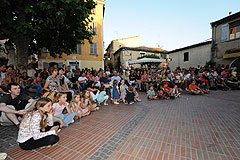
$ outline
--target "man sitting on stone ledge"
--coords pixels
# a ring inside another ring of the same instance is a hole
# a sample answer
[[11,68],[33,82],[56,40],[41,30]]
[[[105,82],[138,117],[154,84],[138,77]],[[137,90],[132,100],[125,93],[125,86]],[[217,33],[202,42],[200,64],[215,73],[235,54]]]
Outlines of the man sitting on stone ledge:
[[1,111],[0,120],[0,124],[3,125],[10,125],[14,124],[17,126],[19,125],[19,121],[18,119],[19,115],[25,114],[24,113],[28,110],[35,106],[36,101],[32,99],[28,96],[22,93],[20,93],[20,87],[18,83],[9,83],[7,88],[10,94],[4,95],[4,96],[0,98],[0,113]]

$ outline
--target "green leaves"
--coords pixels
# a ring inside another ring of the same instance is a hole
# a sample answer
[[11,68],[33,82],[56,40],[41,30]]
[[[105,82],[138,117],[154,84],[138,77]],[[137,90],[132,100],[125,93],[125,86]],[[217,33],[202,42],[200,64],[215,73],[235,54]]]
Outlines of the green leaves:
[[[0,37],[5,37],[13,40],[13,42],[24,40],[29,45],[23,45],[30,48],[28,48],[29,54],[34,53],[40,53],[41,48],[45,47],[49,50],[51,55],[54,56],[59,53],[63,52],[69,54],[76,49],[77,43],[81,42],[85,39],[91,41],[93,34],[89,28],[89,24],[94,20],[90,17],[91,11],[95,8],[96,4],[93,0],[20,0],[16,1],[12,0],[0,0]],[[20,54],[26,54],[24,53],[17,53]]]

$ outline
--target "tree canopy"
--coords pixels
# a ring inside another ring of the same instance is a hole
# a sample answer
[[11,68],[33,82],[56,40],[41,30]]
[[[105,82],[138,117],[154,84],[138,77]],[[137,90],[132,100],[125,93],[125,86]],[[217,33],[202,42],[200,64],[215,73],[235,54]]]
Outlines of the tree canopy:
[[17,53],[18,63],[26,63],[27,55],[34,53],[40,54],[43,47],[46,47],[49,51],[51,56],[56,56],[56,54],[61,54],[63,53],[70,54],[76,50],[77,43],[82,43],[84,39],[91,41],[93,35],[91,23],[93,19],[91,17],[92,12],[95,7],[96,3],[92,0],[0,0],[0,39],[8,39],[16,45]]

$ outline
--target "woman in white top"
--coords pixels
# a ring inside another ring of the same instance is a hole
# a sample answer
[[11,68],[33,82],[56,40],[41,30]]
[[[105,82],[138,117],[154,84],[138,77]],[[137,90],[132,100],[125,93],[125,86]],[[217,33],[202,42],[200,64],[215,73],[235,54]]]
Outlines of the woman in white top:
[[26,150],[30,150],[45,146],[53,145],[57,143],[59,140],[59,138],[56,131],[58,130],[59,126],[53,126],[52,104],[51,100],[47,98],[42,98],[37,101],[37,102],[34,108],[25,114],[20,125],[17,141],[18,142],[21,149]]

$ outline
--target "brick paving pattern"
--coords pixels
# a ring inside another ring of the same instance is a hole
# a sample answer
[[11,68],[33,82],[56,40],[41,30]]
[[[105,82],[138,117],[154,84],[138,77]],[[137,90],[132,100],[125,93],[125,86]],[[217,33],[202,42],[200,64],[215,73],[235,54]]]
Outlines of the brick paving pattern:
[[0,127],[0,150],[9,149],[5,151],[9,154],[8,159],[93,159],[97,160],[106,159],[112,160],[135,159],[143,160],[147,159],[151,160],[158,159],[172,159],[221,160],[230,159],[239,160],[240,154],[240,91],[212,91],[210,95],[196,96],[184,95],[174,100],[162,100],[150,101],[146,100],[145,95],[141,94],[143,102],[130,105],[117,105],[103,106],[100,111],[94,112],[91,116],[86,117],[62,130],[60,134],[60,142],[52,148],[38,149],[31,151],[23,151],[18,146],[14,147],[16,136],[16,128],[10,127]]

